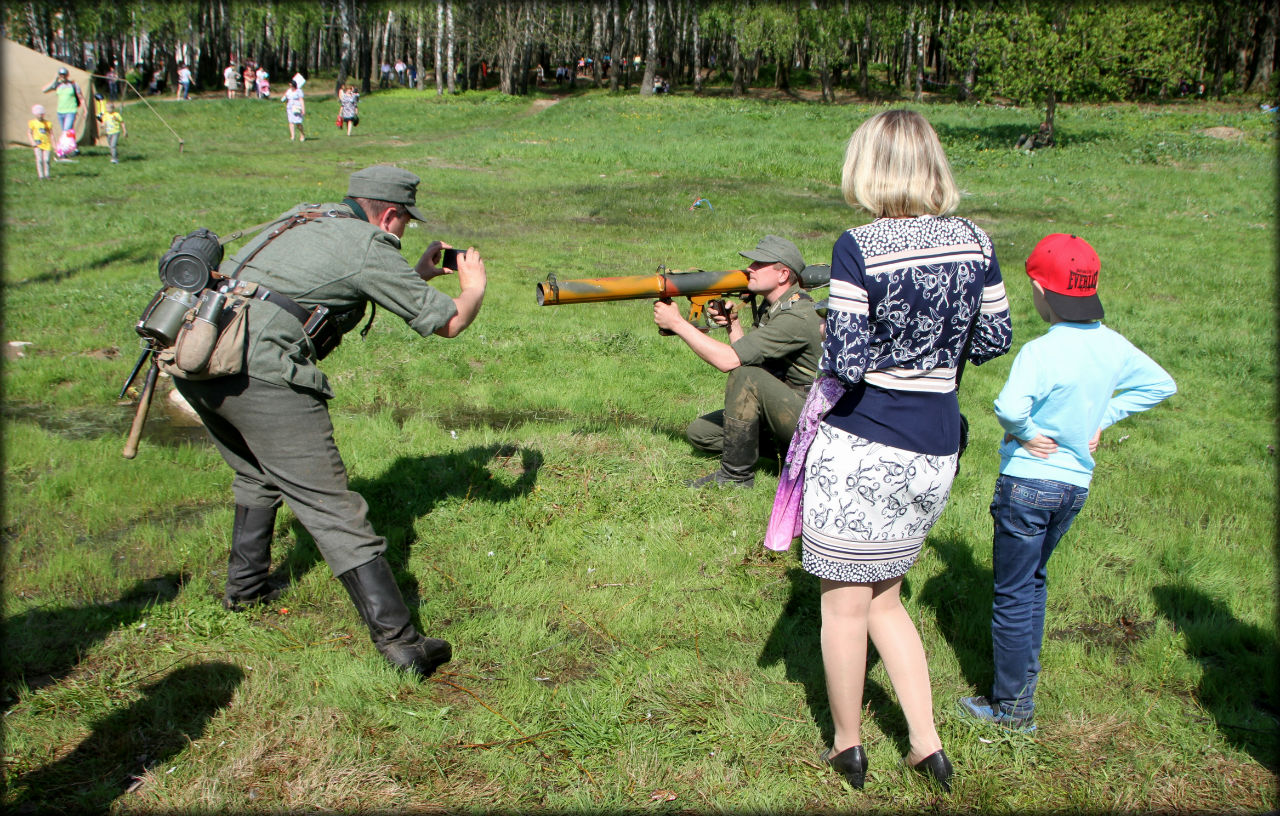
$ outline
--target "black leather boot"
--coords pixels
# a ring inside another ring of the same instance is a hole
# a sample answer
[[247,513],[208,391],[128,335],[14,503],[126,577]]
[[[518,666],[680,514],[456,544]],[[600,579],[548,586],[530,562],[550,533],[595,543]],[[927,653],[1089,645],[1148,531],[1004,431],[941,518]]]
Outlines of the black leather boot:
[[723,447],[720,467],[711,473],[685,483],[690,487],[701,488],[710,484],[751,488],[754,484],[754,472],[759,450],[759,420],[748,421],[725,416],[723,422]]
[[423,637],[412,624],[409,611],[396,583],[390,565],[382,556],[338,576],[368,628],[374,645],[391,664],[422,677],[430,675],[439,665],[451,660],[451,645],[444,640]]
[[232,611],[242,611],[246,608],[278,598],[282,590],[270,586],[267,579],[270,571],[270,551],[277,508],[252,508],[236,504],[223,607]]

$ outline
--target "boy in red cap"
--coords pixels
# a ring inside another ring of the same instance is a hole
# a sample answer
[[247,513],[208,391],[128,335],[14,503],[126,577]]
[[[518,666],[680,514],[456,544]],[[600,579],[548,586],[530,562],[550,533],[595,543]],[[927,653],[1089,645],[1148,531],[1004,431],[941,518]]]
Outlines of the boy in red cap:
[[1019,730],[1031,730],[1046,604],[1047,561],[1086,500],[1101,431],[1128,415],[1151,408],[1177,391],[1168,373],[1118,333],[1102,324],[1103,308],[1096,292],[1101,261],[1091,246],[1078,236],[1058,233],[1041,239],[1026,262],[1035,308],[1050,327],[1046,334],[1025,344],[1013,362],[1008,379],[993,407],[1005,434],[1001,450],[1001,467],[990,509],[994,523],[993,550],[994,594],[992,624],[994,679],[991,695],[960,698],[962,714]]

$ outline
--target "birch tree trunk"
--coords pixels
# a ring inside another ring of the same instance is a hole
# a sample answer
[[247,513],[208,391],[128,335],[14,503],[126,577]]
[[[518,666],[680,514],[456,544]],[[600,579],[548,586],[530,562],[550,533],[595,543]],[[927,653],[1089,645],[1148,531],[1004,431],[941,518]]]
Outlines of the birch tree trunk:
[[354,14],[352,6],[353,0],[338,0],[338,18],[340,29],[340,49],[338,69],[335,84],[335,93],[345,85],[351,72],[353,64],[353,29],[355,25]]
[[924,49],[925,38],[927,29],[927,18],[922,14],[917,14],[915,22],[915,52],[914,91],[914,101],[918,103],[923,101],[923,80],[925,56]]
[[656,0],[646,0],[645,6],[646,16],[647,41],[645,52],[645,67],[640,92],[642,96],[653,95],[653,83],[656,71],[657,49]]
[[451,73],[448,67],[442,67],[442,55],[443,51],[442,42],[444,31],[444,5],[440,0],[436,1],[436,35],[434,39],[434,52],[435,84],[438,97],[444,93],[444,87],[445,75]]
[[609,0],[609,12],[612,18],[612,24],[610,46],[610,59],[609,82],[610,91],[616,94],[619,84],[619,75],[624,69],[626,58],[622,52],[623,42],[620,10],[618,4],[620,0]]
[[445,21],[446,51],[445,60],[446,86],[450,95],[456,93],[455,48],[455,33],[452,0],[445,0]]
[[701,94],[703,85],[701,53],[700,26],[696,7],[695,7],[692,17],[693,75],[695,94]]
[[388,47],[389,39],[394,19],[394,10],[388,10],[386,24],[382,31],[381,42],[377,61],[380,72],[382,64],[390,62]]
[[425,19],[425,13],[421,6],[415,9],[416,29],[415,65],[417,69],[417,76],[415,82],[416,89],[420,91],[425,88],[424,36],[423,32]]
[[604,30],[606,18],[606,10],[600,2],[592,2],[590,16],[592,21],[591,52],[593,59],[591,69],[594,88],[600,88],[602,84],[601,67],[602,63]]

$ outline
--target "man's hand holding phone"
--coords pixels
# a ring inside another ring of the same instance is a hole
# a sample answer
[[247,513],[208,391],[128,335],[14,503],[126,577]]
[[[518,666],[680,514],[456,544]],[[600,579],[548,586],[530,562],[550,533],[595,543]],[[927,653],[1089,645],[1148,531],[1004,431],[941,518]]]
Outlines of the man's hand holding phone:
[[433,241],[428,246],[415,267],[415,272],[424,280],[430,280],[440,275],[459,271],[459,259],[463,257],[466,251],[452,247],[440,241]]

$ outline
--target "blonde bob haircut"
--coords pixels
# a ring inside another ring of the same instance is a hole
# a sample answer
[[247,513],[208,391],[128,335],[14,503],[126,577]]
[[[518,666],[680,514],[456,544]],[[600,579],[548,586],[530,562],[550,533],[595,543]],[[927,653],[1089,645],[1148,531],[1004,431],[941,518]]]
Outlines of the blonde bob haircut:
[[951,213],[959,203],[960,194],[938,136],[923,116],[912,111],[897,109],[880,113],[865,121],[853,134],[848,143],[842,173],[842,191],[847,204],[867,210],[877,217],[913,217],[928,214],[940,216]]

